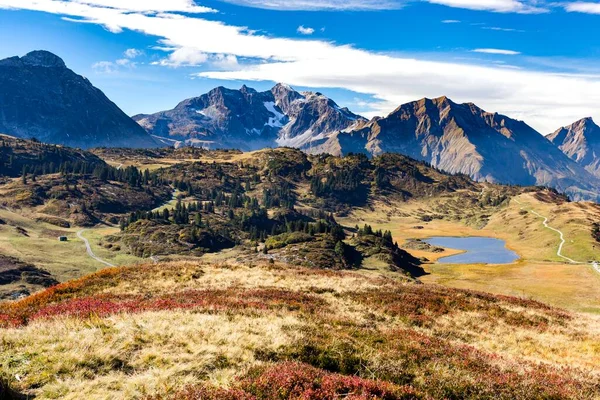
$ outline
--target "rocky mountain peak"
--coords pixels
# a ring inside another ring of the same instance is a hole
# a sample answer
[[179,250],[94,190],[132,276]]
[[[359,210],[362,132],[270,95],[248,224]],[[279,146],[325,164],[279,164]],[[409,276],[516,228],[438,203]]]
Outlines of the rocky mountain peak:
[[583,134],[600,134],[600,127],[594,122],[592,117],[586,117],[565,128],[570,129],[580,129]]
[[156,147],[157,143],[137,124],[86,79],[67,68],[63,60],[59,57],[47,51],[33,51],[22,57],[13,57],[0,61],[0,85],[2,92],[0,99],[0,132],[21,138],[36,138],[43,142],[84,148],[106,146],[113,147]]
[[256,94],[257,92],[255,89],[251,88],[250,88],[244,84],[240,89],[240,92],[243,94],[247,95]]
[[21,60],[25,65],[50,68],[67,68],[66,65],[62,59],[56,55],[50,52],[42,50],[33,51],[25,55]]
[[600,127],[595,123],[591,117],[586,117],[568,126],[559,129],[553,133],[547,136],[547,139],[559,148],[564,154],[584,167],[589,172],[600,178]]
[[295,90],[290,86],[283,83],[279,83],[270,90],[274,97],[276,105],[280,107],[285,113],[289,112],[291,104],[296,101],[304,98],[304,96]]

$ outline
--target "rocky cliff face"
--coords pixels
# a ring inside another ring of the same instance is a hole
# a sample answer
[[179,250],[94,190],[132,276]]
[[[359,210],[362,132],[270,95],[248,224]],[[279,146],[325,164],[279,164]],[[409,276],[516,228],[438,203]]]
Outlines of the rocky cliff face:
[[34,51],[21,58],[16,57],[0,60],[0,132],[21,138],[36,138],[43,142],[83,148],[98,147],[156,147],[157,143],[151,137],[85,78],[68,69],[62,59],[51,53],[44,51]]
[[265,147],[288,146],[304,149],[310,149],[314,142],[318,142],[356,123],[361,117],[339,107],[336,103],[319,93],[306,92],[300,93],[286,85],[278,84],[269,91],[259,92],[244,85],[239,91],[219,87],[201,96],[183,101],[172,110],[165,111],[150,115],[140,115],[133,117],[147,132],[165,143],[178,145],[187,144],[210,148],[236,148],[244,150],[257,150]]
[[589,172],[600,179],[600,127],[593,122],[592,118],[586,118],[576,122],[573,124],[559,129],[546,137],[560,149],[563,153],[582,166]]
[[434,166],[449,172],[466,174],[477,180],[510,184],[551,186],[568,193],[575,198],[597,198],[600,181],[567,157],[540,134],[523,122],[495,113],[486,112],[473,104],[457,104],[445,97],[434,99],[424,99],[401,106],[385,118],[377,118],[348,132],[340,132],[324,143],[321,150],[334,153],[364,152],[373,155],[389,152],[401,153],[430,163]]

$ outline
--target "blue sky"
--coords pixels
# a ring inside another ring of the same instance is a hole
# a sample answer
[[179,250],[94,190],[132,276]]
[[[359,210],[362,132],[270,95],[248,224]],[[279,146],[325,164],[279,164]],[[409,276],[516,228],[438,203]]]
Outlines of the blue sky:
[[226,0],[0,0],[0,58],[24,54],[35,49],[47,49],[62,57],[70,68],[87,77],[130,115],[169,109],[185,98],[199,95],[218,85],[236,88],[244,83],[263,91],[282,80],[301,90],[318,90],[358,113],[370,116],[387,114],[402,103],[425,97],[448,96],[458,102],[473,102],[487,110],[499,112],[524,120],[544,134],[585,116],[600,118],[600,2],[554,2],[519,0]]

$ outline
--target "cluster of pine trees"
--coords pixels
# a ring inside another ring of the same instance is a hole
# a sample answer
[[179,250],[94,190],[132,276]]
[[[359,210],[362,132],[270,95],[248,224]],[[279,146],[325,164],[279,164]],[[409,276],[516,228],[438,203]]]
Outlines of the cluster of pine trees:
[[592,235],[597,242],[600,242],[600,223],[593,223],[592,228]]
[[134,223],[141,220],[159,221],[163,223],[181,225],[186,225],[190,224],[199,227],[208,227],[208,221],[205,225],[203,221],[201,212],[211,213],[215,213],[215,205],[211,202],[193,202],[186,205],[179,199],[175,207],[170,209],[165,208],[161,211],[137,211],[130,214],[128,218],[121,218],[120,225],[122,231]]
[[164,185],[166,183],[157,172],[151,172],[147,169],[142,172],[134,166],[130,166],[125,168],[116,168],[106,164],[102,164],[95,167],[92,172],[92,176],[103,181],[114,181],[128,184],[133,187],[152,186]]
[[351,169],[343,169],[334,173],[335,172],[328,172],[325,177],[315,176],[311,179],[311,190],[313,194],[320,197],[324,197],[344,195],[348,193],[352,194],[360,188],[363,178],[361,171],[357,168],[353,168]]
[[361,228],[356,226],[358,236],[375,236],[383,239],[387,244],[393,244],[393,237],[391,231],[387,230],[386,231],[378,230],[375,231],[370,225],[366,224]]

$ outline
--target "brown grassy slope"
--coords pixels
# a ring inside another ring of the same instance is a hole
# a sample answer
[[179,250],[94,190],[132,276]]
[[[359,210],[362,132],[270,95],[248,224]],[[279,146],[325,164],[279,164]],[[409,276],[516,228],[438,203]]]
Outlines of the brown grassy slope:
[[[600,347],[600,320],[589,316],[570,313],[529,300],[426,285],[406,284],[388,273],[323,271],[274,265],[203,264],[198,262],[180,262],[108,270],[52,289],[0,308],[2,352],[0,356],[0,372],[16,390],[43,398],[141,398],[148,396],[183,398],[250,398],[265,399],[297,398],[290,394],[310,385],[314,398],[334,398],[346,387],[362,393],[380,393],[367,398],[458,398],[481,399],[600,398]],[[407,397],[386,397],[379,392],[383,387],[397,393],[408,393]],[[214,387],[231,387],[221,392]]]

